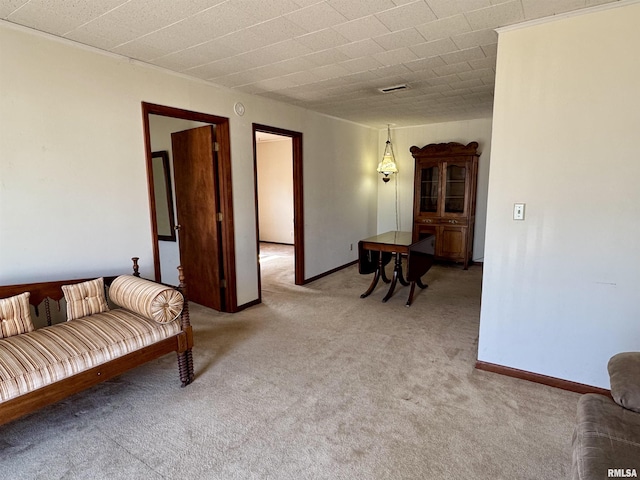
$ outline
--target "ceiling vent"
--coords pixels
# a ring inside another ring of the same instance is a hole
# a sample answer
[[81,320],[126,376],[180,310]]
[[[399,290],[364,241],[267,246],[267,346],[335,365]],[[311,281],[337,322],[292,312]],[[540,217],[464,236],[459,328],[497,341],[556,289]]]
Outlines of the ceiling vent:
[[391,93],[406,90],[409,88],[407,84],[401,84],[393,86],[381,88],[377,89],[382,93]]

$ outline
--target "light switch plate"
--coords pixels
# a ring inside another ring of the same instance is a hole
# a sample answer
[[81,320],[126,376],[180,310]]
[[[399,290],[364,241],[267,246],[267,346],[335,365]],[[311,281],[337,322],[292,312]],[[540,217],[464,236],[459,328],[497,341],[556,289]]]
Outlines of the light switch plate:
[[514,206],[513,215],[513,219],[516,220],[524,220],[525,203],[515,203]]

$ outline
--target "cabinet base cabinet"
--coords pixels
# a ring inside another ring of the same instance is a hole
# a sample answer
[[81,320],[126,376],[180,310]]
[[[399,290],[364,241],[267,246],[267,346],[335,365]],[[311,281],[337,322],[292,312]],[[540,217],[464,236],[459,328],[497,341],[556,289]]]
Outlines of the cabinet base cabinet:
[[469,227],[435,226],[427,226],[418,224],[414,226],[414,241],[422,239],[430,235],[435,235],[435,260],[442,260],[451,261],[464,264],[464,268],[467,269],[470,260],[471,254],[467,244],[469,237]]
[[478,142],[472,142],[466,145],[450,142],[451,143],[431,144],[421,148],[414,146],[410,149],[415,161],[413,236],[414,241],[431,234],[435,235],[435,259],[462,262],[466,270],[472,258],[473,235],[475,216],[478,162],[480,154],[477,152]]

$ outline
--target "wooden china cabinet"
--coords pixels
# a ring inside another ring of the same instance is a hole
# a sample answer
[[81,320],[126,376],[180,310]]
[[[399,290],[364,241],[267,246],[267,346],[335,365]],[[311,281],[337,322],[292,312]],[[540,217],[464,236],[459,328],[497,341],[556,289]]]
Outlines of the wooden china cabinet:
[[431,234],[435,235],[435,259],[463,262],[466,270],[472,257],[473,236],[475,219],[477,173],[479,154],[477,141],[465,145],[453,142],[452,143],[430,144],[420,148],[416,146],[411,147],[410,151],[415,160],[414,212],[413,225],[413,242]]

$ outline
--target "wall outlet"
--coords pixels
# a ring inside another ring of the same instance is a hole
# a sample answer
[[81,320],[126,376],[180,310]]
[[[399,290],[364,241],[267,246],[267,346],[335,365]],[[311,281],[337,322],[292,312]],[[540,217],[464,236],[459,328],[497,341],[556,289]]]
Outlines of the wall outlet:
[[514,206],[513,215],[513,219],[516,220],[524,220],[525,203],[515,203]]
[[353,251],[353,243],[351,243],[350,246],[350,251]]

